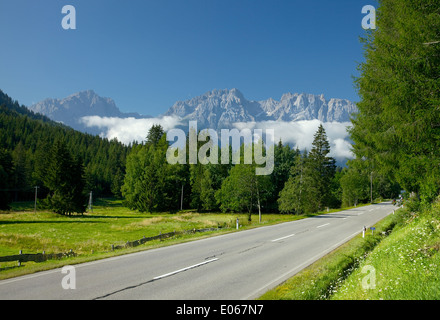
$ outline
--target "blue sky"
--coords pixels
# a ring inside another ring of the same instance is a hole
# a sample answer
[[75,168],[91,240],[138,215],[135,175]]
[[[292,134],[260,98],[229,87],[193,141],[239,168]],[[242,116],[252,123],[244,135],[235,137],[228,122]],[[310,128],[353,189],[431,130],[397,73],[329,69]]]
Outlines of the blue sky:
[[[131,0],[127,1],[93,0],[0,0],[0,89],[23,104],[30,105],[46,98],[63,98],[78,91],[92,89],[99,95],[112,98],[123,112],[133,111],[154,116],[163,113],[177,101],[188,99],[214,89],[238,88],[248,100],[261,100],[271,97],[278,101],[283,93],[291,92],[323,94],[328,98],[345,98],[355,101],[359,100],[351,77],[357,75],[356,66],[363,58],[359,37],[365,33],[361,26],[363,5],[376,5],[374,0],[303,0]],[[76,10],[76,30],[64,30],[60,24],[64,16],[61,12],[63,5],[73,5]]]

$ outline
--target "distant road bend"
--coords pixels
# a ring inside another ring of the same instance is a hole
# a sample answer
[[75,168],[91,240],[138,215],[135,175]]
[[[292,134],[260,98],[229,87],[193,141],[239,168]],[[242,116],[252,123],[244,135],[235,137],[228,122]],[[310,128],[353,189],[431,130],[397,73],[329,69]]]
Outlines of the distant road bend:
[[57,269],[0,281],[0,299],[90,299],[122,299],[225,300],[242,300],[253,299],[279,284],[361,232],[364,226],[369,227],[394,211],[392,203],[386,202],[290,222],[227,234],[181,244],[75,265],[76,289],[63,289],[62,282],[67,274]]

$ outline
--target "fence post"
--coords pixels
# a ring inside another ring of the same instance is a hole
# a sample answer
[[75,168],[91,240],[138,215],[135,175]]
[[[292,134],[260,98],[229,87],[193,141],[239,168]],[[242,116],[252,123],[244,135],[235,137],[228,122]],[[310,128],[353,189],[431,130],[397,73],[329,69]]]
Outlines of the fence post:
[[[18,265],[20,268],[21,264],[21,262],[19,259],[18,261]],[[19,250],[19,255],[22,255],[22,250]]]

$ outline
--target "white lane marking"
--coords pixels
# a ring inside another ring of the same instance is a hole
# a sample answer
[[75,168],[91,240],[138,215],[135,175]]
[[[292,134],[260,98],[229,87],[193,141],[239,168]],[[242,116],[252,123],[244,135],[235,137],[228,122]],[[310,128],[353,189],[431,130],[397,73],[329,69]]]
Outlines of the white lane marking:
[[178,273],[194,268],[195,268],[202,265],[207,264],[214,261],[218,260],[218,258],[213,258],[215,259],[208,260],[194,265],[177,270],[169,273],[158,276],[152,279],[155,280],[161,279]]
[[246,297],[239,300],[248,300],[252,299],[253,300],[257,298],[263,294],[267,289],[280,282],[280,280],[285,279],[294,275],[299,270],[315,261],[319,258],[324,256],[350,239],[360,233],[358,231],[345,238],[341,241],[311,258],[297,266],[275,279],[263,286],[256,290]]
[[296,234],[292,234],[281,238],[279,238],[271,241],[274,242],[279,241],[293,236]]
[[375,211],[374,207],[373,209],[370,209],[369,212],[373,211],[374,209]]
[[41,276],[47,275],[55,273],[61,273],[62,268],[58,268],[56,269],[49,270],[47,271],[43,271],[35,274],[20,276],[20,277],[3,280],[0,281],[0,286],[3,285],[19,281],[26,280],[34,278]]
[[320,228],[330,224],[331,223],[327,223],[322,225],[316,227],[316,228]]
[[365,213],[366,212],[362,212],[358,213],[358,215],[361,215]]

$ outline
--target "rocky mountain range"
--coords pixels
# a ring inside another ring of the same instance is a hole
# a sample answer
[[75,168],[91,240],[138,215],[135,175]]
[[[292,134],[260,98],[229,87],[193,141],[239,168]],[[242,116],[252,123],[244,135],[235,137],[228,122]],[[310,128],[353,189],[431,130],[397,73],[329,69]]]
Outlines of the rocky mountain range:
[[140,115],[136,113],[122,113],[112,99],[100,97],[92,90],[76,93],[64,99],[46,99],[30,107],[32,111],[44,114],[53,120],[63,123],[80,131],[100,135],[109,139],[116,138],[120,141],[127,144],[134,141],[140,142],[145,140],[147,130],[154,124],[161,124],[165,131],[174,128],[188,129],[188,121],[196,120],[198,129],[210,128],[216,130],[238,128],[260,129],[269,128],[276,129],[276,142],[279,139],[301,149],[309,149],[319,123],[324,123],[335,156],[342,161],[351,157],[351,143],[346,129],[350,122],[351,115],[357,111],[356,105],[351,101],[344,99],[327,99],[322,95],[317,95],[302,93],[286,93],[278,100],[271,98],[259,101],[249,100],[237,89],[211,90],[192,99],[177,102],[163,114],[153,117]]
[[[322,122],[349,122],[351,114],[357,111],[356,105],[351,101],[344,99],[327,99],[322,95],[317,95],[302,93],[285,93],[280,100],[269,99],[260,101],[248,100],[239,90],[233,89],[213,90],[191,99],[177,102],[165,113],[155,118],[175,117],[186,127],[189,120],[196,120],[198,124],[198,129],[209,128],[215,129],[232,128],[237,123],[272,121],[290,122],[304,120],[318,120]],[[32,111],[43,114],[56,121],[61,122],[78,130],[94,134],[100,134],[102,129],[88,125],[83,121],[83,117],[94,116],[102,117],[146,119],[152,116],[143,116],[137,113],[122,113],[112,99],[101,97],[92,90],[88,90],[73,94],[63,99],[46,99],[29,107]]]
[[88,127],[82,120],[83,117],[88,116],[113,117],[120,118],[127,118],[132,117],[138,119],[147,118],[151,118],[151,116],[143,116],[137,113],[123,113],[116,105],[114,101],[110,98],[101,97],[92,90],[88,90],[73,94],[63,99],[58,99],[48,98],[29,107],[30,110],[47,116],[51,119],[69,126],[79,131],[95,134],[99,134],[100,132],[99,128]]
[[350,121],[350,115],[357,111],[356,105],[351,101],[344,99],[325,99],[323,95],[317,95],[302,93],[287,93],[283,95],[279,101],[270,98],[266,100],[259,101],[247,100],[238,89],[213,90],[202,95],[189,100],[176,102],[164,115],[167,116],[177,116],[184,120],[198,120],[198,128],[209,128],[216,129],[232,127],[234,123],[241,122],[282,121],[287,122],[305,120],[312,120],[316,119],[323,122],[346,122]]

